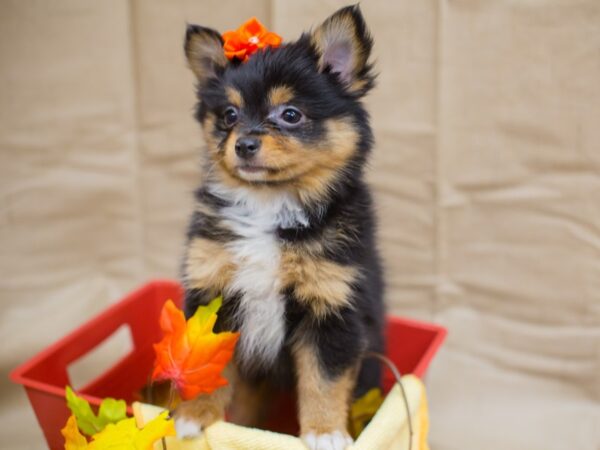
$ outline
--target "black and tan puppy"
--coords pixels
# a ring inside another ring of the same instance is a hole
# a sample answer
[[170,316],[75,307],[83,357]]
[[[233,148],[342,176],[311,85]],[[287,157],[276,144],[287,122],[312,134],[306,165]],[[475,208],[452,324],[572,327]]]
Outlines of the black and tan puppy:
[[362,176],[372,143],[372,134],[361,98],[374,86],[369,59],[372,41],[358,6],[341,9],[310,34],[304,34],[296,41],[255,53],[246,63],[225,58],[220,33],[200,26],[189,26],[184,44],[188,61],[198,80],[198,103],[196,116],[203,129],[207,145],[202,184],[197,192],[183,269],[187,315],[221,293],[224,300],[217,327],[242,332],[233,364],[227,369],[230,386],[181,405],[175,413],[179,435],[192,435],[221,417],[235,394],[233,420],[251,425],[265,412],[256,406],[269,404],[261,397],[273,387],[296,386],[301,434],[310,449],[344,449],[351,441],[346,430],[348,408],[352,398],[379,384],[380,373],[377,364],[362,360],[366,350],[382,351],[383,308],[381,271],[374,238],[374,221],[371,197]]

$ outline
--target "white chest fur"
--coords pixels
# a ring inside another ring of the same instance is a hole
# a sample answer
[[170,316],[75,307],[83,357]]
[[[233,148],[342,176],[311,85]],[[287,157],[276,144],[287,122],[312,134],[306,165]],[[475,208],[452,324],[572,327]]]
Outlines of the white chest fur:
[[232,206],[224,207],[221,211],[224,222],[239,238],[226,245],[233,256],[237,268],[227,289],[229,294],[241,294],[239,307],[240,339],[238,346],[238,356],[242,365],[270,365],[278,355],[285,338],[285,301],[281,294],[281,283],[279,277],[279,271],[281,256],[280,246],[276,233],[278,228],[287,228],[308,223],[305,215],[295,202],[287,196],[269,197],[262,197],[249,196],[245,190],[233,191],[220,189],[216,193],[232,202]]

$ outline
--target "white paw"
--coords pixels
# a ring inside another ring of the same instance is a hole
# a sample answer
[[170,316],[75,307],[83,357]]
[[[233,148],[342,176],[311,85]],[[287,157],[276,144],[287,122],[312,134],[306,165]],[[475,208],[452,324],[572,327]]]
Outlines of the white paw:
[[177,437],[181,439],[190,439],[198,437],[202,434],[202,428],[200,424],[196,421],[188,419],[184,417],[180,417],[175,419],[175,426]]
[[307,433],[302,436],[303,441],[310,450],[344,450],[354,442],[347,433],[338,430],[331,433],[321,434],[316,434],[312,432]]

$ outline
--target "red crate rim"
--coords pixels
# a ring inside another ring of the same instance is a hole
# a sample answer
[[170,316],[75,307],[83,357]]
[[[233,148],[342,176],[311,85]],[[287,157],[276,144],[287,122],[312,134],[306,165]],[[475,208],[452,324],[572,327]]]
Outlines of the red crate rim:
[[[179,283],[169,279],[155,279],[145,284],[128,295],[122,300],[111,305],[100,313],[73,330],[11,371],[9,377],[12,382],[34,389],[60,396],[66,395],[64,389],[51,384],[29,378],[25,374],[31,369],[55,353],[60,349],[64,341],[78,334],[83,326],[89,326],[101,322],[128,303],[135,302],[136,298],[135,294],[151,289],[157,285],[169,285],[173,287],[180,287]],[[435,355],[447,336],[447,329],[439,324],[414,320],[396,316],[387,316],[389,320],[414,328],[418,328],[432,332],[434,337],[412,373],[419,377],[423,376]],[[99,404],[102,399],[82,392],[80,395],[95,404]]]
[[[91,326],[96,323],[104,321],[106,317],[112,316],[114,312],[122,308],[128,303],[132,303],[136,301],[136,294],[148,290],[152,290],[153,286],[166,285],[170,285],[173,287],[180,287],[179,283],[170,279],[155,279],[145,284],[139,288],[127,294],[124,299],[120,300],[109,306],[101,312],[78,326],[70,332],[17,367],[9,373],[9,377],[12,382],[31,388],[56,395],[61,396],[65,396],[65,387],[61,388],[49,383],[31,379],[25,375],[27,372],[49,357],[62,347],[64,341],[68,340],[79,333],[84,326]],[[78,395],[98,405],[102,400],[101,398],[78,392]]]

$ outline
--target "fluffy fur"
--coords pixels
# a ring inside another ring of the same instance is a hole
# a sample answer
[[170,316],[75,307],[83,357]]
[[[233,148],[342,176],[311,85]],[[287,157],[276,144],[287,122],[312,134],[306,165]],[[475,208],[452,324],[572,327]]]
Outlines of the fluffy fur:
[[[188,26],[185,49],[191,67],[198,80],[198,103],[196,117],[203,129],[207,144],[203,167],[204,181],[195,194],[197,203],[189,228],[187,250],[183,265],[183,279],[186,290],[186,314],[190,314],[218,294],[225,296],[217,327],[242,331],[233,366],[232,384],[252,393],[253,386],[298,386],[300,427],[308,447],[344,448],[349,442],[344,426],[353,390],[356,396],[379,384],[380,372],[377,364],[361,360],[366,350],[383,351],[382,277],[375,241],[375,224],[370,193],[362,178],[365,164],[372,145],[372,134],[361,98],[371,89],[374,80],[368,58],[373,44],[358,6],[340,9],[312,33],[302,35],[297,41],[256,53],[245,63],[223,59],[222,42],[218,32],[198,26]],[[178,414],[205,426],[223,415],[219,411],[207,416],[205,410],[211,399],[203,398],[196,407],[187,404]]]

